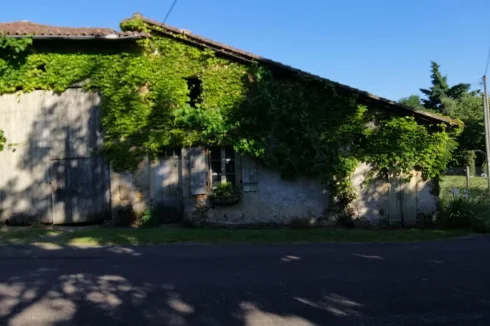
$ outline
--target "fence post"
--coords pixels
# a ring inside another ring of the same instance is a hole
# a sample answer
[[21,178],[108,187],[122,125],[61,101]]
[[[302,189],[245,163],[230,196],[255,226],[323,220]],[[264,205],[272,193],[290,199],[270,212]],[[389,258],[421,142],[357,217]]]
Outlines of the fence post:
[[466,166],[466,186],[467,190],[469,190],[470,184],[470,167],[468,166]]

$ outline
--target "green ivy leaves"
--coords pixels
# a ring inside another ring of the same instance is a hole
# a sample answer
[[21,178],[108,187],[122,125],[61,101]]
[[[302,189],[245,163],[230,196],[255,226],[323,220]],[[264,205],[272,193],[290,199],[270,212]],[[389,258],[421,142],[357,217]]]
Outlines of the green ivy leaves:
[[[436,178],[443,172],[455,146],[454,132],[447,132],[443,126],[428,126],[419,124],[411,117],[394,117],[360,106],[354,96],[338,93],[334,85],[299,75],[280,76],[257,64],[245,65],[217,57],[213,51],[199,49],[170,38],[153,36],[138,42],[138,49],[125,53],[102,51],[94,53],[81,53],[67,49],[63,51],[39,51],[32,53],[25,51],[33,40],[0,38],[0,94],[41,89],[61,92],[74,83],[87,80],[86,89],[99,92],[102,100],[102,122],[105,132],[103,153],[115,170],[133,170],[146,155],[156,157],[166,146],[221,145],[233,145],[236,151],[261,159],[270,166],[281,171],[284,177],[293,178],[299,175],[319,175],[342,210],[355,196],[350,177],[360,162],[367,162],[379,173],[408,173],[415,169],[422,171],[425,178]],[[191,77],[201,80],[199,103],[191,108],[187,80]],[[126,21],[124,28],[147,31],[142,21]],[[0,151],[6,141],[0,131]]]
[[3,151],[4,147],[5,144],[7,140],[4,135],[4,133],[1,129],[0,132],[0,152]]
[[366,145],[366,152],[364,156],[365,161],[371,164],[376,170],[387,173],[387,172],[398,174],[403,173],[407,174],[414,170],[419,170],[423,172],[423,176],[427,179],[435,178],[441,174],[445,169],[448,162],[451,157],[451,152],[456,148],[457,144],[442,127],[438,130],[434,131],[429,131],[428,126],[420,125],[411,117],[402,117],[400,118],[394,118],[384,121],[380,121],[378,126],[374,129],[366,133],[367,138]]

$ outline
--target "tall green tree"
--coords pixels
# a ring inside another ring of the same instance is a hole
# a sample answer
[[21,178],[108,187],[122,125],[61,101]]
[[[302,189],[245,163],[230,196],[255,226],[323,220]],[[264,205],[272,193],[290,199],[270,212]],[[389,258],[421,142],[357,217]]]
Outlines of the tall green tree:
[[421,92],[427,96],[427,99],[422,99],[423,106],[427,109],[450,115],[451,111],[454,110],[454,102],[449,100],[460,100],[464,95],[469,93],[470,88],[470,84],[462,83],[457,84],[451,87],[448,85],[447,76],[443,76],[440,71],[440,65],[433,61],[431,63],[431,87],[428,89],[420,89]]
[[[459,119],[463,121],[465,125],[463,132],[458,137],[459,149],[454,158],[462,164],[466,152],[476,150],[485,150],[484,126],[482,97],[478,94],[470,93],[464,95],[456,102],[451,116]],[[482,159],[481,155],[477,157],[477,162],[482,163]]]

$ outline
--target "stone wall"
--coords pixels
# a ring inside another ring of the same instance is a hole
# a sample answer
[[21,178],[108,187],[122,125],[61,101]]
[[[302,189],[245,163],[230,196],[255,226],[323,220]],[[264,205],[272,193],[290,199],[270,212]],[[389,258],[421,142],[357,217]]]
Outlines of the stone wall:
[[288,224],[292,219],[299,218],[313,218],[318,219],[324,216],[328,205],[328,196],[318,179],[300,178],[294,181],[288,181],[281,179],[280,173],[265,167],[261,164],[257,164],[257,182],[256,191],[244,192],[240,203],[233,206],[214,206],[209,209],[207,222],[211,223],[222,224]]
[[[327,222],[334,222],[335,217],[329,216],[327,211],[329,199],[324,185],[314,178],[299,178],[293,181],[282,180],[279,172],[268,168],[256,162],[256,186],[242,186],[243,192],[241,201],[237,204],[232,206],[223,206],[213,205],[205,193],[195,196],[189,194],[185,199],[185,210],[187,219],[219,225],[236,225],[289,224],[294,218],[308,218],[321,219]],[[401,176],[394,176],[389,179],[377,179],[365,185],[365,177],[370,168],[367,164],[360,164],[351,177],[358,196],[350,205],[355,219],[364,219],[374,222],[382,219],[394,224],[415,225],[419,214],[430,214],[436,210],[437,198],[432,193],[433,186],[430,182],[422,180],[420,172],[413,172],[410,182],[404,182]],[[242,157],[237,165],[242,169],[242,176],[245,177],[248,158]]]
[[152,209],[159,217],[164,222],[181,222],[183,214],[183,170],[181,157],[163,157],[153,160],[145,159],[139,165],[136,171],[132,172],[125,172],[119,173],[111,170],[111,188],[112,210],[113,217],[117,217],[121,210],[131,208],[137,216],[141,214],[147,209]]

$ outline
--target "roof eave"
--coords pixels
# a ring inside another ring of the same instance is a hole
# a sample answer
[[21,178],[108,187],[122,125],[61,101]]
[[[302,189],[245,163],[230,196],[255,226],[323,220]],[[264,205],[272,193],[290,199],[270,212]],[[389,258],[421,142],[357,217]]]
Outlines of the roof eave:
[[[413,115],[422,120],[432,123],[438,124],[443,123],[453,127],[461,126],[459,122],[450,118],[442,117],[431,113],[410,108],[385,98],[336,82],[301,70],[263,57],[227,46],[224,47],[215,41],[209,40],[191,33],[187,31],[163,24],[140,15],[139,19],[148,24],[151,30],[156,32],[165,34],[173,37],[184,36],[179,38],[179,40],[196,45],[200,47],[205,47],[229,57],[240,60],[244,62],[257,62],[287,70],[299,74],[322,81],[331,83],[339,88],[356,94],[370,101],[376,101],[380,105],[384,106],[388,110],[394,111],[399,114],[403,113],[409,115]],[[127,19],[122,22],[130,20],[131,19]]]
[[125,40],[136,40],[146,37],[144,36],[134,36],[136,35],[128,36],[119,36],[115,37],[99,36],[78,36],[56,35],[6,35],[6,37],[13,38],[31,38],[34,40],[106,40],[110,41]]

